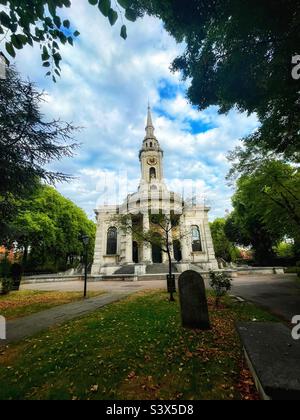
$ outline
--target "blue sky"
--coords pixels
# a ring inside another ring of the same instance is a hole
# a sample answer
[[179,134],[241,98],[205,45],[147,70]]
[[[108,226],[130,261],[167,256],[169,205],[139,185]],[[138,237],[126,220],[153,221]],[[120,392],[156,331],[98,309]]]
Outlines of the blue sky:
[[171,73],[169,69],[172,60],[183,51],[184,45],[178,45],[167,33],[158,19],[146,17],[134,23],[128,22],[128,40],[120,39],[120,20],[114,27],[85,0],[76,0],[76,5],[66,13],[72,24],[81,34],[73,46],[62,46],[62,77],[55,86],[45,75],[45,69],[41,67],[39,47],[27,48],[19,53],[16,62],[18,70],[26,77],[30,77],[45,94],[46,101],[43,107],[44,118],[59,118],[85,128],[75,136],[81,146],[73,159],[64,159],[51,165],[51,169],[62,171],[76,176],[73,182],[57,185],[58,190],[86,211],[91,218],[102,191],[104,182],[113,178],[114,174],[127,169],[129,192],[135,192],[140,176],[138,154],[144,135],[148,98],[153,108],[153,118],[157,136],[165,153],[164,166],[167,183],[179,193],[184,185],[196,185],[198,191],[212,207],[210,218],[221,217],[230,206],[232,191],[226,184],[225,177],[229,167],[226,157],[227,152],[239,144],[239,139],[253,131],[258,125],[256,117],[232,111],[227,115],[219,115],[215,106],[200,113],[185,100],[185,92],[189,82],[182,82],[180,75]]

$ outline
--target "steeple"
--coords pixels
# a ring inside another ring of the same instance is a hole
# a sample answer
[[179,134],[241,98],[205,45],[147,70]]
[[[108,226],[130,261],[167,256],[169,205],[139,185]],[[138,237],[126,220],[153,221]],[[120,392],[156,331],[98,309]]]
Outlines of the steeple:
[[148,104],[148,114],[147,118],[146,135],[145,140],[157,139],[156,138],[154,134],[154,126],[153,126],[151,110],[150,104]]
[[140,160],[141,164],[142,178],[143,181],[149,184],[155,182],[161,182],[163,179],[163,152],[157,139],[154,133],[154,128],[151,111],[150,105],[148,105],[148,109],[146,131],[146,135],[143,142],[142,148],[139,155]]

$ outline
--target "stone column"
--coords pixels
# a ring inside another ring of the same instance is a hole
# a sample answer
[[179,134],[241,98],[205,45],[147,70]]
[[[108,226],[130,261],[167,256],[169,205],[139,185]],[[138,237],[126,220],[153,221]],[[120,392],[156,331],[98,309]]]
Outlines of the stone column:
[[191,260],[191,249],[189,248],[190,244],[190,227],[185,225],[185,220],[184,216],[181,216],[180,221],[180,226],[181,244],[182,262],[190,262]]
[[94,257],[91,272],[92,275],[97,275],[100,273],[100,269],[103,262],[103,243],[102,245],[103,239],[103,225],[100,221],[98,215],[97,217],[97,229],[95,242]]
[[[144,242],[143,245],[143,263],[149,264],[152,263],[152,258],[151,245],[148,243]],[[150,227],[149,217],[149,213],[147,212],[143,214],[143,231],[149,231]]]
[[[168,232],[170,248],[171,258],[173,262],[175,262],[174,257],[173,239],[173,235],[172,230]],[[165,256],[165,261],[163,261],[169,263],[167,253],[163,253]],[[170,214],[165,215],[171,220],[170,218]]]
[[217,269],[218,268],[218,264],[215,255],[214,247],[210,228],[208,218],[208,214],[206,211],[204,219],[204,230],[206,242],[206,249],[208,260],[211,264],[213,269]]
[[[133,248],[132,231],[130,231],[126,233],[126,239],[125,257],[125,263],[128,264],[133,264]],[[132,226],[132,222],[130,219],[130,226]]]

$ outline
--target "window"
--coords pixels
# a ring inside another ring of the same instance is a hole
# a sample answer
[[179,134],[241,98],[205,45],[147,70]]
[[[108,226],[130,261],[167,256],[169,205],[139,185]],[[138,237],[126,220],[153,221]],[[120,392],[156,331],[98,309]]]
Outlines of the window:
[[116,255],[117,253],[117,228],[115,227],[111,227],[108,229],[107,236],[107,255]]
[[153,166],[151,169],[150,167],[150,179],[156,179],[156,170]]
[[192,251],[195,252],[200,252],[202,251],[202,247],[201,240],[200,230],[198,226],[192,226]]
[[150,148],[154,147],[153,146],[153,143],[151,141],[150,143]]

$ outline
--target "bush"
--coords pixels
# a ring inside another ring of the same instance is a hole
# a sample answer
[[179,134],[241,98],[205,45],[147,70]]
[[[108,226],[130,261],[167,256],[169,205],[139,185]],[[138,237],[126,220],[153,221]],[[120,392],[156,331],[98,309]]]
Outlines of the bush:
[[209,274],[210,278],[210,285],[212,288],[214,292],[216,298],[215,302],[216,308],[219,308],[219,305],[222,297],[226,295],[229,290],[230,292],[232,285],[232,280],[230,276],[226,273],[220,273],[212,271],[211,270]]
[[9,261],[5,258],[5,259],[1,261],[0,266],[0,281],[1,291],[0,289],[1,294],[8,294],[11,289],[12,282],[11,279],[11,265]]
[[240,259],[241,255],[241,254],[240,250],[236,247],[233,246],[230,251],[231,259],[232,262],[235,263]]
[[1,281],[1,287],[0,294],[5,295],[9,294],[9,293],[12,289],[12,279],[7,277],[8,278],[2,278]]
[[290,243],[282,242],[276,246],[275,249],[276,254],[278,258],[289,260],[287,259],[293,259],[295,256],[294,248],[294,244]]

